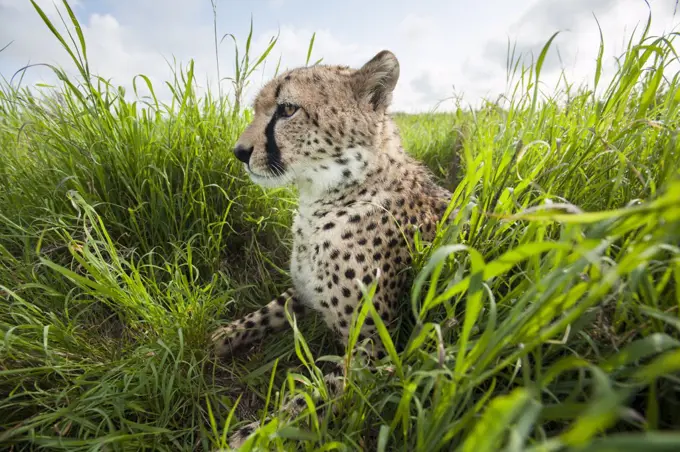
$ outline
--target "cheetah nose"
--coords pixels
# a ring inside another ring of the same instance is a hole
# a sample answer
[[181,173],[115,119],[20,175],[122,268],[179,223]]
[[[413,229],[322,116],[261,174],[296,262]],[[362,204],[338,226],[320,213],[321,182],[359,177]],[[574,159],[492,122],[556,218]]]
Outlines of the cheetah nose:
[[253,147],[246,148],[245,146],[239,144],[235,147],[234,152],[236,158],[242,162],[247,164],[249,161],[253,151]]

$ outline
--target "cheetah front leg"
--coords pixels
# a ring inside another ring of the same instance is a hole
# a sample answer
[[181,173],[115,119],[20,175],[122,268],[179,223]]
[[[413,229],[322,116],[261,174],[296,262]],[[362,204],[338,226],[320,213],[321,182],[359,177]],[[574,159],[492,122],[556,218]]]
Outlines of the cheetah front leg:
[[[342,364],[337,364],[333,370],[324,376],[324,381],[328,394],[328,400],[332,400],[341,395],[344,389],[342,380],[343,374],[343,369]],[[254,421],[236,430],[230,437],[229,444],[230,448],[235,449],[240,448],[254,431],[260,427],[260,421]],[[299,415],[307,406],[305,398],[302,394],[297,394],[282,406],[281,411],[289,419],[293,419]],[[320,398],[320,393],[316,390],[311,394],[313,402],[317,403]],[[325,409],[318,413],[319,417],[323,417]],[[269,422],[272,418],[268,415],[264,422]]]
[[[324,382],[328,395],[329,401],[339,398],[345,390],[343,378],[344,374],[344,366],[348,359],[347,353],[341,362],[335,365],[333,369],[328,373],[324,375]],[[363,338],[370,337],[371,339],[364,350],[370,362],[369,366],[372,370],[374,362],[385,356],[385,350],[375,331],[375,327],[371,323],[363,326],[362,333]],[[239,449],[245,442],[261,425],[260,421],[253,421],[238,429],[231,434],[229,442],[230,449]],[[295,419],[307,406],[305,398],[303,394],[298,394],[283,405],[280,411],[288,419]],[[316,404],[321,398],[318,390],[315,389],[311,395],[313,402]],[[317,411],[317,415],[322,419],[326,414],[326,406]],[[343,336],[343,340],[345,347],[347,344],[347,336]],[[272,417],[267,415],[265,422],[271,421]],[[337,414],[337,406],[333,405],[333,412]]]
[[[344,376],[343,364],[347,358],[346,355],[342,362],[336,365],[334,369],[324,375],[324,381],[328,396],[329,401],[334,400],[343,395],[344,389],[343,374]],[[261,421],[253,421],[238,429],[231,434],[229,441],[229,447],[233,449],[239,449],[246,441],[261,425]],[[284,414],[287,419],[294,419],[307,407],[307,403],[303,394],[297,394],[293,398],[283,405],[280,412]],[[380,356],[384,356],[384,349],[381,343],[378,343],[369,348],[369,357],[374,360]],[[321,399],[319,392],[315,389],[311,395],[312,399],[315,404]],[[323,418],[327,412],[325,406],[317,412],[318,418]],[[272,417],[268,415],[265,419],[265,423],[271,421]],[[333,405],[333,413],[337,414],[337,406]]]
[[289,325],[285,313],[285,307],[288,306],[290,314],[303,315],[305,311],[305,306],[297,296],[295,289],[291,288],[258,310],[250,313],[244,317],[216,329],[210,337],[216,354],[221,357],[226,357],[238,349],[254,342],[273,332],[282,330]]

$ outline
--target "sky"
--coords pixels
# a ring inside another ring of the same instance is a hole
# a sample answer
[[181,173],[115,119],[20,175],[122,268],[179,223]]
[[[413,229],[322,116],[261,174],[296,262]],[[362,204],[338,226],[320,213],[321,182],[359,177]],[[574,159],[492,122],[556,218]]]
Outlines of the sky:
[[[592,81],[599,42],[598,20],[603,33],[605,45],[605,72],[611,74],[630,34],[644,25],[651,10],[652,17],[651,35],[680,31],[680,7],[676,0],[420,0],[340,0],[216,0],[218,40],[230,32],[243,48],[252,17],[254,54],[263,50],[274,35],[278,41],[264,68],[254,73],[247,91],[246,101],[273,75],[279,56],[282,69],[304,65],[310,38],[316,33],[311,62],[323,57],[323,64],[338,64],[359,67],[382,49],[392,50],[400,61],[401,76],[394,94],[392,111],[416,112],[449,109],[455,96],[467,103],[474,104],[485,98],[494,99],[506,90],[506,62],[509,42],[527,61],[536,56],[553,33],[560,31],[546,60],[542,79],[548,88],[556,84],[562,71],[575,84]],[[150,78],[162,99],[170,95],[161,85],[172,76],[172,61],[185,64],[194,59],[196,79],[202,89],[218,90],[213,7],[210,0],[69,0],[70,4],[83,27],[91,71],[131,91],[133,77],[140,73]],[[41,20],[29,0],[0,0],[0,49],[7,46],[0,54],[0,75],[9,81],[19,69],[29,64],[47,63],[73,69],[68,56]],[[220,76],[224,78],[234,74],[233,40],[226,38],[218,46]],[[55,78],[45,67],[35,66],[25,73],[22,84],[51,83]],[[49,17],[59,24],[58,5],[62,1],[36,0]],[[223,93],[230,93],[230,82],[224,79],[220,85]]]

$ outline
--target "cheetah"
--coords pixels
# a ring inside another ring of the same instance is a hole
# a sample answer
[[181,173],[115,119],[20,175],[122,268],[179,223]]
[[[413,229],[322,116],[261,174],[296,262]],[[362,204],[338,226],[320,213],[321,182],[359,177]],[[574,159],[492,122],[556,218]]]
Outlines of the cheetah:
[[[317,65],[289,70],[265,84],[255,98],[253,119],[239,138],[233,152],[253,182],[266,188],[294,185],[298,190],[298,207],[292,227],[293,239],[290,267],[292,287],[260,309],[217,329],[211,336],[216,354],[224,356],[289,325],[286,314],[301,316],[310,309],[320,312],[328,326],[346,346],[351,325],[363,295],[362,288],[376,284],[373,305],[390,332],[399,315],[397,301],[406,289],[406,271],[411,262],[410,249],[417,228],[423,241],[432,241],[438,224],[449,207],[451,192],[435,183],[428,170],[404,151],[396,125],[387,111],[400,73],[399,61],[391,51],[383,50],[358,69],[342,66]],[[258,427],[256,422],[237,431],[231,438],[230,447],[238,447]],[[361,326],[359,340],[377,339],[375,323],[370,315]],[[339,391],[338,377],[342,370],[338,368],[325,378],[330,394]],[[304,403],[299,397],[284,407],[290,413],[296,414]],[[381,358],[385,351],[376,343],[374,357]]]

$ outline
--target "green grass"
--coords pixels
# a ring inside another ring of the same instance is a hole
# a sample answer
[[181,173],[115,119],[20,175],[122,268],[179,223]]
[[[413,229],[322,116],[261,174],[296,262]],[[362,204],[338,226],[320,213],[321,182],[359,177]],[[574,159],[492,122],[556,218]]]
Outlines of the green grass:
[[[675,58],[672,34],[659,39],[645,35],[631,42],[610,85],[597,87],[600,61],[595,63],[590,87],[563,84],[553,89],[538,83],[543,58],[530,67],[512,67],[513,88],[503,102],[448,114],[396,115],[407,151],[428,165],[442,184],[455,191],[452,205],[462,212],[432,243],[420,243],[414,251],[413,288],[403,296],[403,321],[389,357],[373,373],[353,364],[344,398],[334,401],[338,414],[321,420],[310,414],[289,423],[275,419],[253,440],[267,450],[549,450],[678,450],[680,442],[680,366],[680,76],[661,70]],[[74,40],[63,39],[73,53],[78,78],[55,68],[61,83],[46,97],[5,82],[0,87],[0,445],[9,450],[213,450],[223,446],[228,431],[279,406],[282,394],[318,387],[324,355],[342,355],[317,317],[303,319],[295,333],[269,338],[249,353],[224,363],[209,357],[207,335],[217,324],[266,303],[290,284],[287,264],[295,196],[292,189],[264,190],[249,182],[230,151],[251,115],[210,94],[198,97],[191,64],[169,82],[175,97],[164,105],[152,97],[136,100],[90,74],[77,24],[70,24]]]

